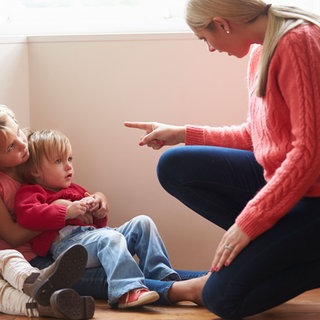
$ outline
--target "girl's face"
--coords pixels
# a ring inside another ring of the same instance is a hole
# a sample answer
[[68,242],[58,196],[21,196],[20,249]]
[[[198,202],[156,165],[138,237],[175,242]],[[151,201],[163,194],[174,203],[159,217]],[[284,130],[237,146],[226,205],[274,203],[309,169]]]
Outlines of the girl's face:
[[27,139],[25,135],[21,129],[20,129],[18,124],[10,117],[8,117],[7,126],[6,125],[7,131],[6,138],[4,135],[1,142],[0,149],[0,171],[6,171],[11,168],[13,168],[23,163],[27,160],[29,156]]
[[43,187],[50,190],[57,191],[61,189],[68,188],[72,182],[73,174],[72,158],[71,154],[63,157],[58,156],[50,161],[44,156],[42,160],[41,167],[39,170],[35,170],[33,173],[34,178],[35,178],[37,183]]

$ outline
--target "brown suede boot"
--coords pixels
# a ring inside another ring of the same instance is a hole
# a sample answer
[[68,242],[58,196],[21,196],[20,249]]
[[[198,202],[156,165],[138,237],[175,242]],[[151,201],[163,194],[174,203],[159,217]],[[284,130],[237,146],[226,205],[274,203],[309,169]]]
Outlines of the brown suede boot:
[[85,269],[87,262],[87,250],[81,245],[78,244],[71,247],[59,256],[53,264],[46,268],[30,275],[26,280],[23,286],[23,292],[36,300],[41,306],[50,306],[50,298],[54,291],[64,288],[68,288],[74,285],[81,277]]
[[93,298],[89,296],[80,296],[75,290],[71,289],[61,289],[53,293],[50,299],[50,306],[43,306],[37,303],[28,303],[26,308],[33,309],[37,309],[40,317],[46,317],[62,319],[79,320],[91,319],[93,317],[95,309],[95,303]]

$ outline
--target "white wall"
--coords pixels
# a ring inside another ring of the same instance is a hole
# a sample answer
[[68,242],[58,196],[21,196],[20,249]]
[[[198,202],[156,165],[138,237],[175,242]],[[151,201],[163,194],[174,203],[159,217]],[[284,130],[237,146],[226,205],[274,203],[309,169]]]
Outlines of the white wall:
[[0,104],[5,104],[13,107],[22,126],[28,126],[30,121],[29,116],[29,76],[28,53],[28,46],[25,37],[0,37]]
[[[246,117],[246,59],[240,60],[219,54],[209,54],[205,45],[190,34],[174,35],[75,36],[43,37],[33,37],[29,39],[28,54],[24,50],[22,59],[18,54],[19,50],[15,47],[15,57],[9,55],[10,50],[6,48],[7,58],[1,57],[1,70],[9,59],[16,78],[25,84],[29,73],[30,112],[31,126],[35,128],[52,127],[64,131],[72,140],[77,182],[85,186],[91,191],[100,190],[108,195],[111,208],[109,224],[116,226],[138,214],[144,213],[150,215],[155,221],[167,246],[174,268],[207,269],[210,265],[216,244],[221,234],[220,230],[181,204],[165,192],[159,185],[155,172],[157,161],[162,151],[155,151],[137,146],[141,132],[123,127],[124,120],[158,121],[176,124],[187,123],[221,125],[241,122]],[[26,85],[13,90],[4,88],[0,93],[0,98],[14,108],[22,103],[15,99],[21,94],[27,103]],[[5,83],[5,75],[0,74],[0,84]],[[29,54],[29,66],[24,61]],[[20,119],[25,115],[19,114]]]

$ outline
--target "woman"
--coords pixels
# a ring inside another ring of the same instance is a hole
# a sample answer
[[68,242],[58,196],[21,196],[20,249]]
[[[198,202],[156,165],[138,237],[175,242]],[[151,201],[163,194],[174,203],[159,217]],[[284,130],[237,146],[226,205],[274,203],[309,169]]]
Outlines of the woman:
[[320,149],[317,144],[320,139],[320,16],[292,7],[268,5],[261,0],[188,0],[186,21],[197,37],[207,43],[210,52],[221,51],[242,58],[251,50],[248,72],[249,110],[247,122],[237,126],[215,128],[207,126],[171,126],[158,123],[126,122],[126,126],[146,130],[145,136],[141,138],[140,144],[159,149],[164,145],[184,143],[188,146],[172,148],[163,153],[158,164],[158,180],[168,192],[199,214],[226,230],[216,249],[211,268],[213,272],[204,287],[202,295],[204,306],[222,318],[237,319],[256,314],[278,305],[306,291],[320,286],[320,253],[318,249],[320,221]]
[[[31,231],[22,227],[12,220],[15,193],[20,186],[21,182],[16,167],[26,161],[29,157],[27,139],[24,133],[19,126],[12,111],[5,106],[0,105],[0,208],[0,237],[1,249],[10,249],[15,248],[21,252],[31,265],[40,269],[46,268],[54,262],[51,257],[42,257],[36,256],[27,242],[36,236],[37,232]],[[185,300],[192,301],[198,304],[202,304],[201,299],[201,291],[206,280],[205,273],[201,272],[178,271],[181,278],[188,280],[182,281],[168,281],[152,280],[146,279],[146,284],[149,289],[158,292],[160,296],[158,304],[169,304]],[[74,287],[81,295],[88,296],[92,296],[98,299],[108,299],[107,291],[108,293],[107,278],[104,269],[101,267],[92,268],[86,269],[82,278]],[[76,272],[71,278],[74,284],[79,279],[82,273]],[[89,298],[82,299],[79,295],[78,300],[86,302]],[[105,203],[101,206],[108,206]]]

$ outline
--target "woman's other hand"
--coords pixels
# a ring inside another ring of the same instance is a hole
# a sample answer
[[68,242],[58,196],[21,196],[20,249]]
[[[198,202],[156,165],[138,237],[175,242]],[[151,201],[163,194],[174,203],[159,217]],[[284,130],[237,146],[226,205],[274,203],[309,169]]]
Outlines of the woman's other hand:
[[218,246],[212,264],[210,271],[219,271],[223,266],[228,267],[237,256],[251,241],[249,237],[234,223],[223,236]]

